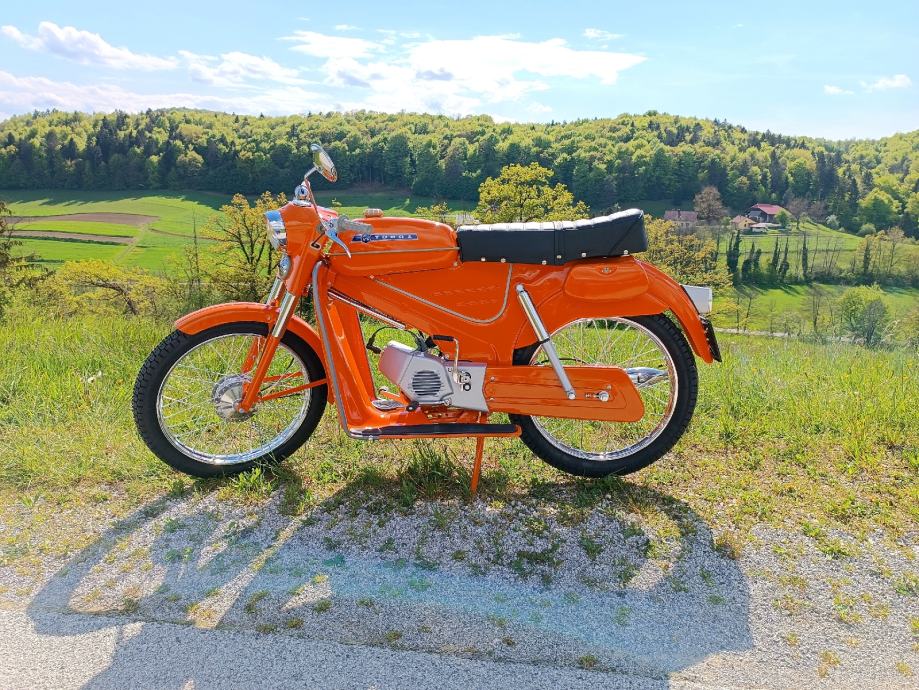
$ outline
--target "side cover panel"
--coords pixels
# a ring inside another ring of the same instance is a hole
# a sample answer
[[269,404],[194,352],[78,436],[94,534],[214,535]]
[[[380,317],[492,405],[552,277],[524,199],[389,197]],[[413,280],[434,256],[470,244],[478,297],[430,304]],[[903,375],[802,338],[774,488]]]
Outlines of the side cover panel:
[[487,367],[487,380],[484,391],[489,409],[495,412],[619,422],[636,422],[644,416],[644,406],[638,391],[623,369],[615,367],[601,367],[585,366],[565,367],[565,371],[579,396],[576,400],[568,400],[553,370],[546,366]]

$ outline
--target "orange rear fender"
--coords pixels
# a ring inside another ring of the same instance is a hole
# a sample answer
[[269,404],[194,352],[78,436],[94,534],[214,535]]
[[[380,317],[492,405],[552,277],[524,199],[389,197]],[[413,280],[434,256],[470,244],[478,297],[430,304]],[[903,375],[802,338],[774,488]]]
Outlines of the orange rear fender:
[[[708,363],[713,362],[713,354],[707,340],[700,316],[695,306],[680,284],[652,265],[626,257],[616,259],[595,261],[572,267],[562,290],[552,289],[536,305],[541,318],[550,333],[575,319],[620,316],[624,317],[659,314],[670,310],[679,322],[695,354]],[[529,323],[524,323],[518,334],[515,347],[526,346],[534,341],[535,336]]]
[[[234,302],[209,306],[190,313],[178,319],[174,324],[176,329],[186,334],[193,335],[212,327],[235,322],[254,322],[271,324],[275,321],[277,310],[262,303]],[[287,330],[293,333],[310,345],[322,362],[324,368],[326,368],[325,355],[319,335],[310,325],[295,315],[289,319]],[[329,392],[330,399],[333,394],[330,387]]]

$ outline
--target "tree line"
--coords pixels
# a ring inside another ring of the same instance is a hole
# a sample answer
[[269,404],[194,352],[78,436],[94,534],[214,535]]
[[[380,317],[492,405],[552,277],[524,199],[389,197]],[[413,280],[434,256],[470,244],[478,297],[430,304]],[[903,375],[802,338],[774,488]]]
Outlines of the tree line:
[[339,186],[373,185],[410,190],[418,196],[476,201],[481,184],[507,166],[537,163],[554,171],[553,181],[563,184],[595,213],[649,199],[688,203],[706,186],[716,187],[727,206],[739,212],[758,202],[811,204],[833,218],[838,225],[855,233],[866,221],[880,229],[897,226],[914,238],[919,232],[919,130],[876,140],[833,141],[753,131],[724,122],[656,113],[538,124],[498,123],[487,116],[456,118],[426,114],[326,113],[279,117],[249,116],[197,110],[167,109],[136,113],[85,114],[50,111],[12,117],[0,123],[0,188],[133,189],[196,189],[227,193],[259,194],[265,190],[287,191],[311,164],[309,144],[321,140],[338,164]]

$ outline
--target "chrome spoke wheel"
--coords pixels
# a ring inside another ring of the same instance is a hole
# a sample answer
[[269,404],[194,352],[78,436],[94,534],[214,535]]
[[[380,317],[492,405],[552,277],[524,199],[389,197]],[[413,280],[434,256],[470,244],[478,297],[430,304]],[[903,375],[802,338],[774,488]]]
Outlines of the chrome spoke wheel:
[[[248,462],[269,454],[287,441],[297,432],[307,415],[312,389],[266,401],[245,413],[236,409],[253,372],[244,370],[251,349],[263,346],[265,337],[249,333],[230,333],[207,339],[185,352],[169,369],[163,379],[156,396],[156,419],[168,443],[188,457],[210,465],[235,465]],[[282,342],[278,347],[259,393],[264,395],[307,383],[310,379],[306,364],[294,351]]]
[[[637,422],[627,423],[540,417],[532,417],[536,429],[550,444],[565,453],[589,461],[611,461],[631,456],[649,445],[663,433],[674,414],[679,386],[677,371],[671,354],[658,336],[638,321],[622,317],[575,320],[557,330],[551,337],[563,364],[567,366],[588,365],[614,366],[623,368],[636,386],[645,408],[644,416]],[[548,360],[540,347],[532,357],[531,364],[549,366]]]

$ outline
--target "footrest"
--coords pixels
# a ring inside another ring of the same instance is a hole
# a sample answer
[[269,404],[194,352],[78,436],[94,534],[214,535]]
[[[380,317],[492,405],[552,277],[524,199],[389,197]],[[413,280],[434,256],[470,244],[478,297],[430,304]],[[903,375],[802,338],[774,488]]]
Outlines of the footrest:
[[376,429],[370,429],[360,432],[360,436],[368,440],[383,439],[432,437],[457,437],[478,436],[501,437],[515,437],[520,435],[520,428],[514,424],[475,424],[443,423],[441,424],[428,424],[404,426],[389,426]]

